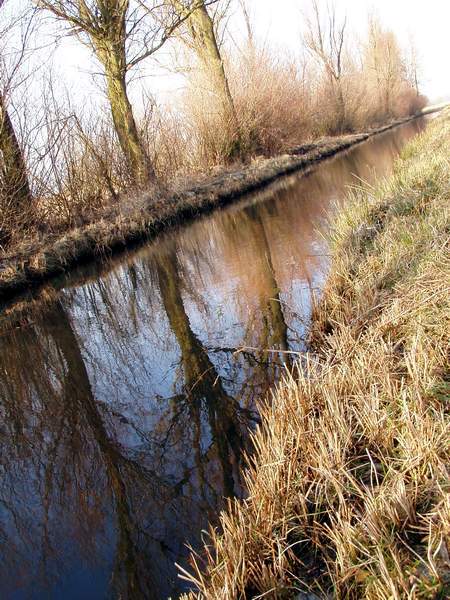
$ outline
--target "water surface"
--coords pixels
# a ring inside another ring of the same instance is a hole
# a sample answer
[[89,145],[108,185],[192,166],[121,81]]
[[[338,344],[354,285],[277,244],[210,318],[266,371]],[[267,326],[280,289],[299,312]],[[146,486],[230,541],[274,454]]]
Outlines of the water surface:
[[55,297],[19,323],[4,323],[0,335],[0,597],[45,599],[160,598],[176,597],[186,586],[177,576],[175,562],[186,566],[187,542],[197,548],[202,531],[217,515],[228,497],[244,495],[241,469],[244,451],[249,450],[249,431],[258,423],[257,400],[264,397],[292,359],[291,351],[303,350],[313,295],[319,293],[329,269],[329,251],[324,237],[336,206],[343,202],[349,188],[362,180],[371,183],[388,174],[400,149],[423,125],[417,121],[375,138],[324,164],[307,176],[291,176],[227,209],[200,220],[112,263],[108,272],[100,275],[95,265],[66,279]]

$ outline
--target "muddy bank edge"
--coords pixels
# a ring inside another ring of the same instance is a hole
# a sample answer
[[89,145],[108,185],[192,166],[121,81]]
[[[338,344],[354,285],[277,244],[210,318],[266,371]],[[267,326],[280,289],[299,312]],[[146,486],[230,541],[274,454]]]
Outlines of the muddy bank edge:
[[124,250],[127,246],[151,239],[163,231],[230,203],[248,193],[258,190],[284,175],[307,170],[317,163],[346,150],[370,138],[421,116],[416,115],[394,121],[382,127],[361,133],[326,139],[314,144],[294,148],[287,154],[263,160],[240,169],[215,176],[200,185],[173,194],[161,201],[142,193],[143,201],[137,210],[116,214],[111,219],[103,218],[79,228],[72,229],[58,237],[30,247],[19,255],[0,259],[0,301],[10,300],[17,294],[38,286],[52,278],[88,261],[101,259]]

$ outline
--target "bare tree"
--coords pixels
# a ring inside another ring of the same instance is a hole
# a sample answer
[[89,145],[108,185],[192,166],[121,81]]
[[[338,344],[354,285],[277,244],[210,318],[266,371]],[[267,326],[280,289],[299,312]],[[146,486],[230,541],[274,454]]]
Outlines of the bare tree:
[[244,17],[245,25],[246,25],[248,42],[250,49],[254,50],[254,39],[253,28],[251,19],[246,0],[239,0],[239,4],[241,8]]
[[147,58],[155,53],[170,37],[183,20],[174,10],[167,10],[170,5],[166,0],[145,2],[137,0],[34,0],[38,6],[49,11],[69,26],[69,32],[76,35],[91,49],[102,66],[106,82],[106,90],[115,129],[122,150],[135,181],[140,185],[145,185],[155,177],[154,170],[143,142],[140,136],[128,93],[128,73]]
[[211,78],[214,91],[218,95],[225,117],[233,129],[235,151],[239,144],[239,123],[233,99],[226,74],[222,56],[216,34],[214,21],[208,11],[207,6],[213,3],[202,0],[169,0],[181,19],[185,19],[188,31],[188,38],[187,42],[194,51],[203,66],[204,70]]
[[339,129],[345,129],[346,123],[346,109],[342,81],[344,73],[344,52],[347,21],[346,16],[342,20],[338,19],[335,6],[327,3],[327,15],[322,15],[317,0],[312,0],[312,18],[307,19],[306,47],[322,65],[326,73],[336,101],[336,105]]
[[0,176],[2,193],[9,196],[18,210],[24,207],[28,208],[31,202],[31,192],[27,174],[27,170],[23,152],[15,132],[13,124],[7,110],[6,99],[4,95],[0,92],[0,153],[1,157]]
[[[32,28],[32,14],[26,13],[20,13],[16,19],[9,22],[0,33],[0,39],[5,43],[8,31],[17,26],[23,26],[21,34],[19,47],[9,53],[11,59],[8,65],[4,57],[6,51],[4,47],[0,47],[0,193],[2,217],[0,224],[0,244],[5,244],[10,238],[12,224],[22,219],[31,210],[32,196],[24,153],[10,114],[8,105],[12,88],[15,83],[14,79],[26,55],[28,41]],[[0,11],[4,9],[5,0],[0,0]]]
[[[398,96],[401,85],[407,81],[407,72],[403,56],[395,35],[391,30],[384,29],[377,18],[371,17],[369,24],[369,33],[364,56],[365,64],[366,69],[371,73],[375,84],[379,100],[379,105],[385,116],[389,116],[393,114],[395,101]],[[418,85],[417,78],[414,84]]]
[[420,62],[418,54],[417,47],[413,38],[411,36],[409,46],[409,52],[407,64],[407,74],[408,80],[411,86],[415,90],[416,96],[420,96]]

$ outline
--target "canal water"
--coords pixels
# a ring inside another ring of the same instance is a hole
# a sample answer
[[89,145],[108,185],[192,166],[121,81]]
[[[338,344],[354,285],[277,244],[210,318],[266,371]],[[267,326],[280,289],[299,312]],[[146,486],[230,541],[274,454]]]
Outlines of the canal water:
[[197,549],[208,522],[215,522],[228,497],[245,495],[241,471],[244,453],[250,450],[249,433],[258,423],[257,406],[293,359],[291,352],[304,349],[313,295],[319,295],[331,263],[325,234],[352,186],[365,182],[371,184],[389,174],[401,147],[424,126],[417,120],[375,138],[319,166],[311,173],[282,179],[264,191],[169,234],[102,267],[92,265],[45,289],[47,299],[19,320],[0,318],[0,599],[175,599],[187,586],[177,575],[176,563],[186,566],[189,544]]

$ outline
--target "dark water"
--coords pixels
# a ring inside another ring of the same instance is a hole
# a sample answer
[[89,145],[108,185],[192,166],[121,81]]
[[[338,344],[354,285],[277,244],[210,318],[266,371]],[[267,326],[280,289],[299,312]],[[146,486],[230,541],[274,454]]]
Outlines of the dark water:
[[128,599],[176,597],[184,586],[173,563],[186,564],[186,542],[196,546],[208,520],[215,520],[227,497],[244,494],[240,471],[244,451],[249,449],[248,432],[258,420],[254,402],[265,394],[293,357],[285,351],[302,349],[310,315],[311,295],[321,289],[329,266],[328,247],[322,235],[327,229],[327,218],[357,180],[372,182],[389,173],[401,146],[423,126],[418,121],[376,138],[325,164],[308,176],[285,179],[266,191],[195,223],[111,265],[109,272],[100,276],[94,266],[67,279],[59,294],[49,289],[45,295],[54,297],[19,323],[3,318],[0,334],[0,598]]

